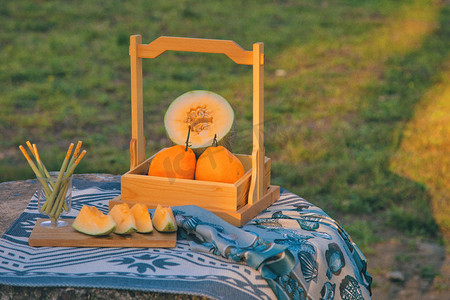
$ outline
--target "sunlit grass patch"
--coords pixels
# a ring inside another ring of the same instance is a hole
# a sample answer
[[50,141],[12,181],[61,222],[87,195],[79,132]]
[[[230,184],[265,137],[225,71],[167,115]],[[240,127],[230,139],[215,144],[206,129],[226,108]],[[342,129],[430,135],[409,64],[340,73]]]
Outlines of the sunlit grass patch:
[[431,195],[431,204],[436,220],[444,231],[450,235],[450,70],[450,61],[447,61],[446,70],[440,75],[441,81],[430,88],[415,108],[415,113],[413,119],[407,124],[403,134],[401,144],[392,161],[392,169],[396,172],[415,181],[423,183]]
[[424,39],[434,30],[439,26],[439,22],[438,18],[440,10],[439,5],[431,1],[415,0],[399,6],[394,14],[395,16],[382,25],[367,37],[368,41],[361,44],[360,51],[377,59],[382,61],[392,55],[405,54],[420,47]]

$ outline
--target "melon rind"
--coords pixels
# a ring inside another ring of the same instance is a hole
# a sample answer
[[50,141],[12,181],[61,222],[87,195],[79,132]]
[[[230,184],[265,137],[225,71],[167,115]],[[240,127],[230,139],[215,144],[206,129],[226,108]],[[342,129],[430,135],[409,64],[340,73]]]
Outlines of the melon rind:
[[109,214],[113,219],[116,224],[116,228],[114,233],[121,235],[127,235],[136,232],[136,224],[133,216],[129,207],[127,203],[121,203],[123,204],[118,204],[113,207],[109,213]]
[[221,123],[216,119],[216,123],[210,130],[203,132],[198,136],[191,132],[190,139],[190,148],[195,152],[197,159],[213,142],[216,133],[217,144],[223,146],[232,152],[232,150],[236,135],[236,123],[234,110],[226,99],[215,93],[203,90],[194,90],[183,94],[174,100],[170,105],[166,112],[164,119],[164,123],[167,135],[169,139],[173,144],[180,145],[185,145],[188,130],[188,126],[184,121],[185,114],[188,108],[208,104],[208,100],[222,110],[216,114],[213,118],[225,118]]
[[72,224],[72,227],[77,231],[87,235],[96,236],[103,236],[108,235],[114,231],[116,227],[116,224],[110,215],[105,215],[101,212],[95,207],[91,207],[84,204],[82,208],[76,218]]
[[178,228],[176,222],[176,221],[171,208],[169,207],[164,207],[159,204],[155,210],[152,221],[153,223],[154,228],[159,232],[176,232]]

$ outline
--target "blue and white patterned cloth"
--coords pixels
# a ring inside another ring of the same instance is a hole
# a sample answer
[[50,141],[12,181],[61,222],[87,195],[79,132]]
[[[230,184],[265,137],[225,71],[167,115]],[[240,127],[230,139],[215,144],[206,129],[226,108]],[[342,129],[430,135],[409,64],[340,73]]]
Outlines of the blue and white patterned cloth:
[[[27,208],[0,239],[0,284],[19,286],[42,286],[110,288],[200,295],[220,299],[370,299],[371,278],[367,272],[365,258],[343,228],[316,206],[283,189],[278,201],[241,228],[234,227],[204,209],[194,206],[173,207],[180,229],[176,247],[168,249],[162,248],[89,248],[29,247],[28,240],[37,218],[44,217],[37,212],[37,199],[34,195]],[[75,217],[83,205],[94,205],[107,214],[109,200],[120,194],[120,182],[99,183],[90,183],[74,180],[72,212],[66,217]]]

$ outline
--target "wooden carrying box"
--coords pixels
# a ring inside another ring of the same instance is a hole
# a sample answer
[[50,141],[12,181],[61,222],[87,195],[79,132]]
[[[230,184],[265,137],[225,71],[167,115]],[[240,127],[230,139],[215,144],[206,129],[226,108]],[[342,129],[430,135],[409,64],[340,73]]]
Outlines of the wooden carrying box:
[[[121,195],[110,201],[110,207],[121,202],[126,202],[131,205],[138,202],[147,204],[151,209],[158,204],[169,206],[196,205],[209,210],[235,226],[242,226],[279,198],[280,190],[279,186],[270,185],[270,158],[266,157],[264,152],[263,117],[264,110],[263,89],[264,56],[262,43],[255,43],[252,51],[246,51],[233,41],[174,37],[160,37],[148,44],[142,44],[142,39],[140,35],[130,36],[131,83],[132,123],[132,138],[130,143],[131,169],[121,177]],[[145,160],[145,140],[143,130],[143,97],[142,74],[142,58],[155,58],[168,50],[175,51],[181,51],[224,54],[236,63],[253,66],[253,149],[251,155],[235,155],[242,161],[246,174],[233,184],[184,179],[167,178],[146,175],[153,156]]]

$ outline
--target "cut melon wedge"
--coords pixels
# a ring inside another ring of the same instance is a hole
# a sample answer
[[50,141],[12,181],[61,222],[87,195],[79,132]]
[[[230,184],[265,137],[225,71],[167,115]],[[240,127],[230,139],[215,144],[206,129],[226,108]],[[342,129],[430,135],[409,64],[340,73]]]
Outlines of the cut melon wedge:
[[174,100],[170,105],[166,112],[164,119],[164,123],[167,134],[169,138],[174,144],[181,145],[185,145],[186,136],[189,126],[191,126],[191,133],[189,139],[190,148],[193,150],[197,157],[208,147],[212,145],[215,135],[218,144],[232,151],[236,130],[235,114],[231,106],[226,99],[219,95],[210,91],[198,90],[185,93]]
[[142,233],[149,233],[153,231],[153,227],[151,218],[149,213],[148,208],[145,204],[137,203],[131,208],[131,212],[135,220],[137,232]]
[[178,228],[176,222],[176,221],[171,208],[169,207],[164,207],[159,204],[155,210],[154,215],[152,221],[155,229],[160,232],[176,232]]
[[95,236],[102,236],[107,235],[114,231],[116,227],[116,224],[111,216],[104,214],[100,211],[94,206],[83,205],[72,225],[73,228],[78,231],[85,234]]
[[116,228],[114,233],[122,235],[132,234],[132,233],[136,232],[136,225],[135,220],[127,203],[121,203],[123,204],[118,204],[113,207],[109,213],[109,214],[113,219],[116,224]]

